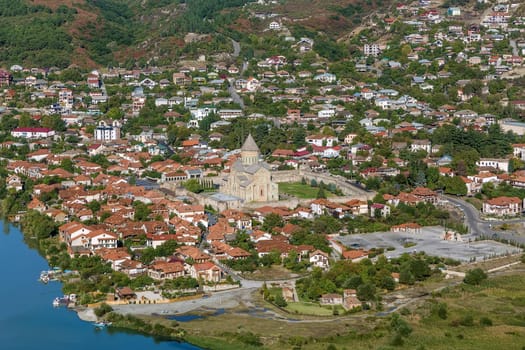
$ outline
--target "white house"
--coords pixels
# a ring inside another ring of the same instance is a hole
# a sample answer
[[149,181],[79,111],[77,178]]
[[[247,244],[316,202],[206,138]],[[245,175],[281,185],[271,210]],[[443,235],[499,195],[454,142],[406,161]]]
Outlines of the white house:
[[514,144],[512,145],[513,149],[513,152],[514,156],[522,160],[525,160],[525,144]]
[[319,111],[318,112],[318,118],[330,118],[334,116],[335,114],[335,109],[323,109]]
[[216,108],[214,107],[202,107],[200,108],[190,109],[190,112],[193,118],[199,121],[200,121],[212,113],[216,113]]
[[117,244],[118,236],[114,233],[102,230],[99,230],[92,232],[87,235],[89,239],[89,248],[93,249],[104,248],[116,248]]
[[480,160],[475,163],[479,167],[491,167],[497,170],[500,170],[504,172],[508,172],[509,168],[509,159],[481,158]]
[[349,145],[353,143],[353,140],[359,135],[352,133],[350,133],[346,135],[344,140],[345,144]]
[[280,30],[281,28],[281,24],[279,22],[273,21],[269,24],[268,28],[271,30]]
[[337,137],[333,136],[324,135],[320,135],[316,134],[318,135],[311,135],[306,137],[306,142],[320,147],[324,146],[333,147],[338,140]]
[[248,91],[253,92],[258,90],[261,86],[261,84],[259,80],[255,78],[251,77],[246,80],[246,84],[245,87]]
[[327,73],[323,73],[321,74],[315,75],[313,79],[324,83],[332,83],[336,81],[337,79],[336,75],[335,74]]
[[18,137],[27,139],[44,138],[51,137],[55,135],[55,131],[49,128],[37,127],[20,127],[11,131],[11,135],[14,137]]
[[322,251],[318,250],[316,250],[310,254],[309,260],[310,264],[314,267],[318,267],[322,269],[328,269],[329,267],[329,258],[328,254]]
[[68,89],[61,89],[58,94],[58,98],[60,106],[65,109],[68,110],[72,108],[73,106],[74,99],[72,90]]
[[427,153],[431,153],[431,142],[428,140],[413,140],[411,146],[410,145],[410,149],[412,152],[416,152],[422,150],[426,151]]

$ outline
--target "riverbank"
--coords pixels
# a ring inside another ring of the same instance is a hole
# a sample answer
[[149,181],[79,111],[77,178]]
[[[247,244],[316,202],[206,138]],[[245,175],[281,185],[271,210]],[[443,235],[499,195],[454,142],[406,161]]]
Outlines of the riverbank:
[[[344,316],[317,318],[286,313],[263,300],[255,288],[249,291],[240,289],[228,299],[220,300],[218,295],[196,301],[173,303],[166,305],[128,305],[114,311],[120,314],[135,316],[145,321],[170,326],[177,320],[177,329],[183,340],[206,349],[256,349],[262,346],[266,349],[288,349],[300,346],[301,349],[324,350],[331,345],[339,347],[351,342],[354,349],[367,349],[390,345],[396,335],[390,325],[390,312],[364,312]],[[412,330],[410,336],[403,340],[409,349],[418,344],[424,344],[425,349],[441,349],[442,343],[436,340],[437,333],[462,334],[468,341],[454,345],[455,349],[469,349],[473,341],[479,349],[486,349],[486,336],[479,340],[474,339],[476,332],[489,332],[511,348],[517,346],[520,339],[498,331],[502,327],[516,333],[521,328],[508,324],[502,315],[492,313],[503,301],[500,290],[514,280],[517,286],[525,285],[525,272],[523,264],[512,264],[506,267],[505,271],[492,274],[491,278],[479,286],[469,286],[461,283],[461,279],[449,279],[431,280],[417,287],[417,291],[412,288],[394,292],[398,295],[408,293],[395,310],[404,316]],[[433,304],[448,304],[449,323],[441,323],[439,331],[431,330],[435,317]],[[468,321],[471,313],[475,321],[467,330],[460,324],[457,331],[454,326],[464,318]],[[479,295],[485,304],[481,312],[474,306]],[[523,309],[519,307],[506,310],[518,318]],[[519,291],[511,300],[525,298],[525,292]],[[484,323],[493,322],[494,326],[488,326]],[[504,293],[506,298],[513,294]],[[462,305],[470,305],[467,309]],[[387,303],[386,309],[391,310]],[[410,295],[416,292],[418,296]]]
[[95,315],[94,308],[76,308],[75,310],[80,320],[88,322],[97,322],[99,318]]
[[[391,324],[393,318],[367,313],[362,313],[349,316],[331,317],[321,320],[303,320],[288,313],[286,320],[266,317],[250,308],[241,306],[227,311],[223,314],[203,317],[180,323],[186,334],[184,339],[206,349],[254,349],[264,345],[264,349],[276,350],[297,348],[315,350],[325,350],[331,345],[339,349],[352,343],[352,349],[391,348],[406,348],[443,349],[443,341],[446,341],[447,347],[460,350],[481,349],[494,349],[494,344],[505,344],[501,348],[521,348],[525,333],[523,333],[523,315],[525,305],[519,301],[525,298],[525,268],[522,264],[512,266],[504,272],[493,275],[478,286],[471,286],[460,283],[433,293],[425,292],[422,297],[415,299],[398,310],[405,321],[409,331],[402,337],[400,346],[397,331]],[[259,300],[254,300],[254,307],[260,307]],[[439,308],[445,308],[445,313],[438,313]]]
[[114,311],[124,314],[139,315],[170,314],[182,314],[198,310],[202,308],[215,309],[232,309],[237,307],[242,304],[251,305],[251,294],[258,289],[252,288],[250,289],[240,289],[214,293],[203,298],[160,304],[132,304],[112,305]]
[[[404,302],[393,309],[385,305],[386,310],[369,311],[353,315],[316,317],[309,317],[284,311],[275,307],[263,300],[258,290],[263,282],[246,281],[240,289],[219,292],[200,298],[167,303],[150,303],[114,305],[105,315],[99,317],[93,308],[78,308],[78,317],[90,323],[102,319],[112,322],[113,326],[107,328],[108,332],[130,331],[137,334],[151,335],[156,340],[184,340],[203,347],[213,349],[246,349],[263,346],[270,349],[283,349],[300,346],[303,348],[324,349],[332,343],[342,344],[342,340],[355,341],[352,334],[358,332],[363,337],[373,339],[367,344],[367,348],[388,345],[387,337],[393,334],[389,326],[390,314],[393,310],[424,319],[426,314],[419,314],[417,308],[425,304],[436,287],[431,284],[432,278],[416,286],[427,289],[421,294],[424,298],[407,296]],[[107,287],[104,293],[100,292],[96,294],[84,293],[98,300],[106,300],[107,293],[119,285],[109,276],[119,278],[118,272],[102,270],[91,271],[79,269],[83,277],[74,283],[92,283],[92,291]],[[75,266],[86,268],[81,263],[95,263],[95,268],[101,266],[86,257],[74,260]],[[40,247],[48,243],[56,246],[57,240],[38,241]],[[441,289],[451,288],[452,282],[438,281],[445,283]],[[380,330],[382,336],[374,340],[376,330]],[[424,329],[424,325],[416,323],[413,327]],[[106,278],[108,285],[101,283]],[[69,287],[64,285],[64,294]],[[183,317],[171,317],[175,315],[182,315]],[[459,284],[460,280],[453,283]],[[398,290],[394,293],[402,293]]]
[[99,329],[93,325],[92,310],[84,309],[81,314],[85,321],[80,320],[79,315],[74,310],[63,307],[55,308],[51,304],[55,297],[64,294],[62,283],[50,281],[47,285],[38,281],[39,272],[49,269],[48,263],[36,249],[33,243],[30,249],[19,228],[12,225],[4,224],[4,229],[0,236],[0,264],[8,267],[2,276],[2,288],[0,288],[0,298],[5,301],[0,312],[0,342],[3,348],[11,350],[37,350],[41,349],[66,350],[73,348],[77,350],[92,350],[95,346],[97,350],[132,349],[173,350],[199,350],[200,348],[187,343],[163,339],[159,343],[158,338],[120,328],[110,327]]

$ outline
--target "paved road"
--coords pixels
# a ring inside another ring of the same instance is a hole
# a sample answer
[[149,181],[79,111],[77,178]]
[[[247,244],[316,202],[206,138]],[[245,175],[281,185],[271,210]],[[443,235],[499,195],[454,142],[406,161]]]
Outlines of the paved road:
[[516,40],[512,40],[511,38],[510,42],[511,48],[512,46],[513,56],[519,56],[519,53],[518,48],[516,42]]
[[233,47],[233,57],[238,57],[240,53],[240,43],[232,39],[231,39]]
[[525,235],[519,235],[511,231],[506,232],[504,231],[496,231],[492,228],[506,223],[525,223],[525,219],[521,218],[505,220],[483,220],[480,216],[479,211],[471,204],[461,199],[449,196],[447,196],[448,201],[457,206],[465,215],[465,223],[469,228],[470,232],[475,236],[480,236],[491,237],[501,239],[505,239],[523,244],[525,244]]
[[229,84],[228,91],[234,103],[239,104],[242,110],[243,108],[243,111],[245,107],[244,102],[240,95],[237,93],[235,88],[233,84],[234,84],[234,79],[233,79],[229,81]]
[[[229,84],[228,91],[234,103],[239,104],[242,110],[243,109],[244,111],[245,106],[243,100],[236,91],[235,87],[234,86],[234,79],[230,79]],[[236,58],[239,56],[241,48],[240,43],[232,39],[231,40],[233,48],[233,52],[232,56]],[[243,62],[242,68],[241,72],[244,72],[247,67],[247,63]]]

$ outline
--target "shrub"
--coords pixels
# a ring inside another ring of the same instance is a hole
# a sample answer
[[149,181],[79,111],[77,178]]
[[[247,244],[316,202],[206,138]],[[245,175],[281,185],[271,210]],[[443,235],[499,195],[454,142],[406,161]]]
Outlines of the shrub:
[[398,333],[397,332],[391,341],[390,344],[393,346],[401,346],[405,343],[404,342],[402,335]]
[[97,317],[101,317],[110,312],[113,311],[112,307],[109,305],[105,303],[102,303],[100,306],[94,309],[94,312]]
[[479,322],[481,326],[492,326],[493,324],[492,320],[490,318],[486,317],[482,317]]
[[408,323],[397,314],[393,314],[392,316],[391,323],[391,328],[397,332],[397,333],[403,337],[407,337],[412,331],[412,329]]
[[237,335],[237,339],[243,343],[247,345],[256,346],[262,346],[262,344],[259,336],[251,332],[242,332]]
[[283,297],[282,295],[277,295],[275,298],[274,303],[276,306],[281,307],[285,307],[287,306],[287,302],[286,301]]
[[410,315],[411,313],[411,312],[408,308],[404,307],[401,309],[400,310],[400,314],[404,316]]
[[444,320],[446,320],[448,316],[447,304],[445,303],[439,303],[432,306],[432,313],[436,315],[440,318]]
[[463,326],[469,327],[474,325],[474,320],[472,315],[467,315],[460,319],[459,324]]
[[482,269],[479,268],[468,270],[465,276],[464,281],[465,284],[474,285],[479,285],[483,280],[487,279],[487,275]]
[[334,316],[338,316],[339,314],[339,312],[337,308],[335,307],[333,307],[332,313]]
[[450,326],[453,327],[458,327],[460,325],[460,321],[458,320],[453,320],[450,322]]

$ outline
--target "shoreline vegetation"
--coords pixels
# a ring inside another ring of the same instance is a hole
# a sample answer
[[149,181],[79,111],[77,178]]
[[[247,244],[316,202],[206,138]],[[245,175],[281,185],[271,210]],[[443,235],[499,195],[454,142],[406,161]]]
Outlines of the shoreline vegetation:
[[[70,309],[75,311],[80,319],[87,322],[100,322],[98,321],[111,322],[113,330],[126,330],[135,332],[142,335],[151,336],[157,341],[169,340],[181,342],[185,341],[183,331],[177,328],[179,323],[171,321],[169,325],[157,322],[153,322],[153,319],[146,321],[139,317],[131,315],[121,315],[113,311],[110,305],[106,304],[102,298],[107,295],[103,293],[92,293],[90,297],[78,300],[80,305],[76,305]],[[65,247],[58,242],[58,238],[50,234],[46,238],[42,233],[40,236],[35,232],[24,230],[24,224],[18,225],[11,223],[17,227],[23,235],[25,243],[31,248],[37,250],[46,260],[50,266],[59,266],[64,264],[65,254],[67,255]],[[62,285],[62,291],[67,295],[73,291],[70,283],[82,282],[82,275],[75,275],[63,276],[58,280]],[[90,267],[93,272],[98,271],[104,274],[111,273],[115,273],[102,262],[99,258],[94,258]],[[40,229],[46,225],[39,224]],[[94,275],[87,276],[88,279]]]
[[[418,290],[423,296],[413,298],[415,302],[394,312],[366,311],[338,316],[334,313],[329,317],[299,315],[288,309],[277,306],[275,300],[268,300],[262,291],[251,291],[255,308],[264,308],[274,313],[275,317],[263,317],[255,314],[241,302],[223,314],[211,315],[201,311],[191,313],[200,316],[189,322],[179,322],[162,315],[133,314],[117,311],[103,302],[92,308],[74,307],[81,319],[90,322],[101,321],[112,322],[107,331],[130,331],[153,337],[157,341],[169,340],[188,343],[207,349],[343,349],[351,341],[353,349],[364,349],[374,347],[384,349],[396,348],[439,349],[438,337],[445,337],[454,344],[454,349],[470,349],[473,342],[483,350],[483,339],[487,341],[487,334],[491,334],[512,348],[523,336],[520,327],[525,326],[522,315],[525,310],[525,287],[525,276],[522,264],[515,266],[513,271],[488,279],[482,276],[467,284],[458,279],[452,285],[441,278],[430,278],[406,290]],[[42,237],[26,231],[21,230],[28,245],[37,249],[50,262],[59,259],[62,254],[56,236]],[[68,291],[71,280],[62,281],[64,293]],[[500,310],[496,309],[506,300],[512,304]],[[477,299],[487,304],[480,308],[476,307]],[[438,291],[429,292],[441,285],[445,286]],[[439,324],[440,329],[432,330],[434,323]],[[93,296],[93,300],[101,299],[102,294]],[[100,261],[89,267],[96,269]],[[289,334],[291,326],[294,330],[293,335]],[[477,337],[480,332],[487,333]],[[510,314],[510,320],[504,318]]]

